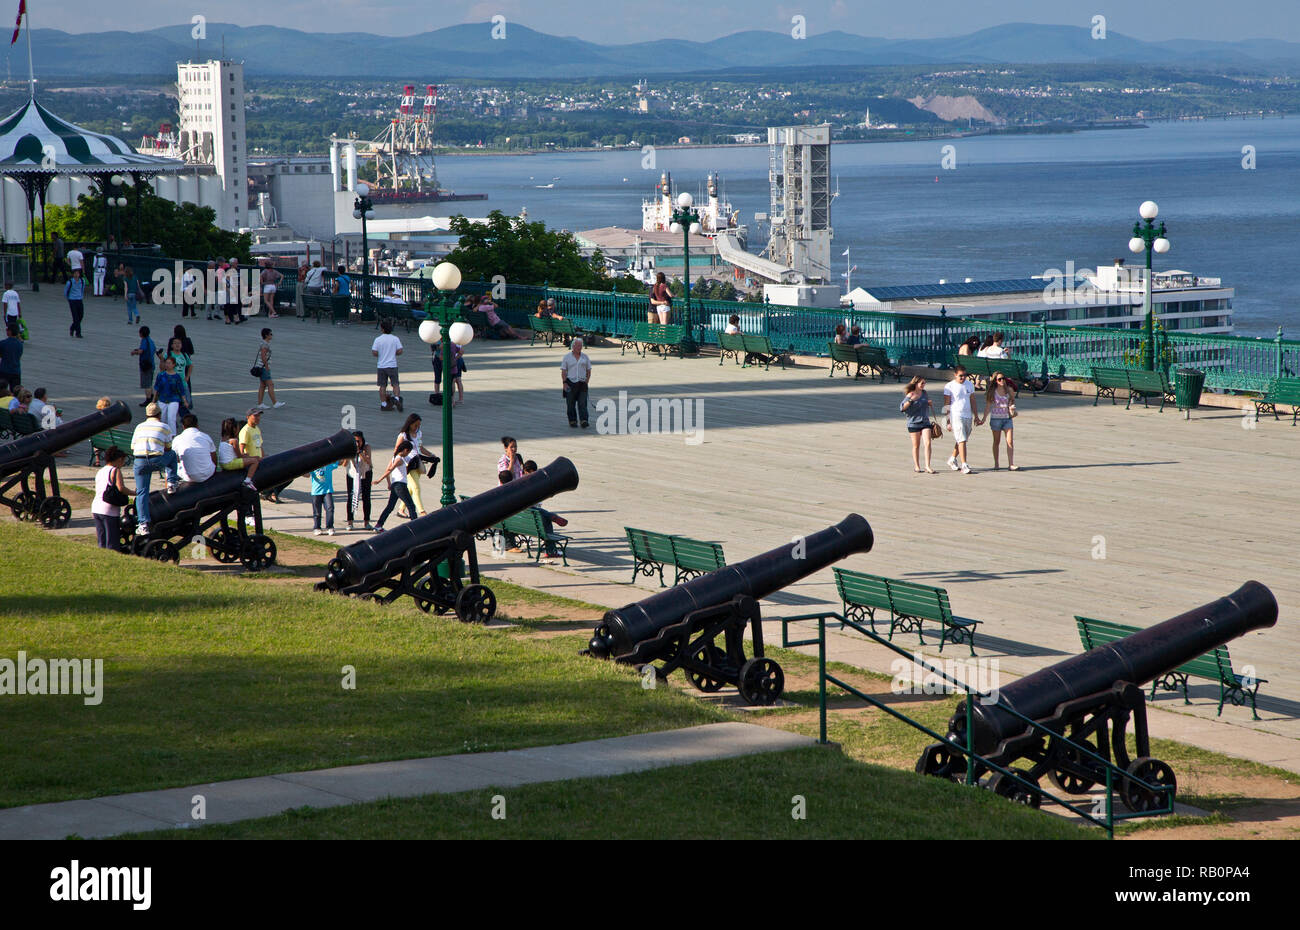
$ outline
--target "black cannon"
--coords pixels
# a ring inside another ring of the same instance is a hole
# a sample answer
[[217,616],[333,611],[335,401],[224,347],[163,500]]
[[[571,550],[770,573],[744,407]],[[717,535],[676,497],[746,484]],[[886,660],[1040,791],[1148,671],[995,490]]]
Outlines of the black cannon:
[[[134,505],[129,506],[122,520],[124,537],[133,553],[161,561],[180,561],[180,546],[191,541],[205,546],[219,563],[241,562],[249,571],[259,571],[275,563],[276,543],[264,533],[259,495],[243,485],[246,471],[218,471],[207,481],[179,488],[174,494],[157,491],[150,493],[150,523],[148,536],[136,536]],[[341,430],[332,436],[262,459],[253,480],[259,491],[281,486],[320,467],[355,455],[356,443],[349,431]]]
[[[678,668],[685,669],[691,683],[702,692],[715,692],[727,684],[736,685],[746,703],[769,705],[781,698],[785,680],[779,664],[764,655],[759,600],[854,553],[871,551],[874,534],[865,518],[852,513],[837,524],[751,558],[701,576],[624,607],[606,612],[584,653],[636,666],[661,661],[654,673],[663,678]],[[745,658],[743,637],[746,624],[752,629],[753,658]],[[725,649],[715,642],[723,633]]]
[[[421,610],[444,614],[451,610],[463,622],[489,622],[496,613],[495,593],[480,583],[474,535],[560,492],[577,488],[579,477],[571,460],[561,457],[542,469],[344,548],[329,562],[325,579],[315,589],[375,599],[388,604],[403,595],[411,596]],[[468,562],[469,585],[463,583],[462,557]]]
[[[974,753],[1006,769],[1022,759],[1030,766],[1013,769],[1023,779],[1034,784],[1044,775],[1064,793],[1081,794],[1106,781],[1105,766],[1056,737],[1062,736],[1113,763],[1128,774],[1158,789],[1176,790],[1176,775],[1167,763],[1151,757],[1142,686],[1190,660],[1252,630],[1274,626],[1279,609],[1268,588],[1251,580],[1232,594],[1141,631],[1038,671],[1000,689],[997,702],[976,700],[971,712]],[[967,773],[967,758],[944,743],[928,746],[915,767],[921,773],[961,780]],[[1122,776],[1116,786],[1125,805],[1134,812],[1152,811],[1164,805],[1164,794]],[[1006,797],[1037,808],[1042,795],[995,771],[984,785]],[[967,710],[964,701],[949,720],[948,740],[967,746]],[[1125,741],[1129,717],[1133,718],[1137,758],[1130,758]],[[1033,720],[1053,735],[1032,728],[1006,708]],[[976,763],[976,778],[982,778],[991,770]]]
[[[60,496],[55,454],[95,435],[131,420],[130,410],[124,402],[117,402],[104,409],[67,422],[62,425],[23,436],[0,445],[0,504],[8,505],[16,519],[37,521],[47,528],[63,528],[71,519],[71,507],[68,501]],[[5,495],[17,486],[22,488],[11,497]]]

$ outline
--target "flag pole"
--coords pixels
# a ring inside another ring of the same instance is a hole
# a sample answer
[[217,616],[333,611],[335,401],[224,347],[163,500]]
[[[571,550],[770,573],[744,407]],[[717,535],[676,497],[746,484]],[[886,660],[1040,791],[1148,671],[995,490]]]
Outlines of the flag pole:
[[31,41],[30,10],[26,9],[26,16],[27,46],[29,62],[29,95],[33,101],[35,96],[34,79],[34,72]]

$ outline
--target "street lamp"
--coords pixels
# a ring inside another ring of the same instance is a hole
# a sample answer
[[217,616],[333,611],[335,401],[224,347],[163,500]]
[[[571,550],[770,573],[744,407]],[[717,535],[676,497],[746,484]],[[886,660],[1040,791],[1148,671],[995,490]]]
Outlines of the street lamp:
[[359,182],[355,187],[356,197],[353,214],[354,218],[361,220],[362,230],[362,295],[361,308],[364,313],[371,295],[368,280],[369,271],[368,260],[368,247],[367,220],[374,217],[373,204],[369,196],[371,192],[369,185],[364,182]]
[[106,210],[106,238],[114,233],[111,221],[112,208],[116,207],[119,211],[116,215],[118,220],[117,227],[117,243],[119,250],[121,246],[121,215],[120,210],[126,207],[128,202],[126,197],[122,195],[122,188],[126,181],[125,177],[119,174],[113,174],[110,179],[111,188],[108,193],[107,202],[108,210]]
[[1129,241],[1129,250],[1134,253],[1146,253],[1146,272],[1144,288],[1145,342],[1143,365],[1148,370],[1155,370],[1154,327],[1154,316],[1152,298],[1152,251],[1165,254],[1171,246],[1165,235],[1166,229],[1163,220],[1156,228],[1154,221],[1158,214],[1157,203],[1148,200],[1142,203],[1139,209],[1141,220],[1135,223],[1132,237]]
[[689,237],[692,233],[699,234],[701,230],[699,213],[693,209],[693,198],[689,192],[682,192],[677,199],[677,207],[671,215],[670,231],[674,233],[681,232],[683,237],[685,313],[684,319],[686,337],[683,342],[683,352],[695,350],[695,346],[691,336],[693,321],[689,269]]
[[474,334],[472,326],[460,319],[460,306],[455,293],[461,282],[461,272],[453,263],[443,261],[434,268],[432,279],[438,295],[430,294],[426,299],[424,309],[429,318],[420,324],[418,332],[421,340],[430,345],[440,342],[443,369],[442,390],[442,463],[443,475],[441,504],[445,507],[456,503],[454,479],[452,405],[455,364],[451,343],[464,347],[472,341]]

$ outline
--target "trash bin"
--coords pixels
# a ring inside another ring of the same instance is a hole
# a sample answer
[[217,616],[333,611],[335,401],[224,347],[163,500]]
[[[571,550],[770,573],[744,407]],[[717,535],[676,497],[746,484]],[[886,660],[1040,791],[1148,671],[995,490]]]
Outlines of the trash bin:
[[1196,408],[1199,404],[1205,381],[1205,372],[1197,369],[1183,368],[1177,370],[1175,374],[1175,397],[1178,408],[1185,411],[1185,418],[1190,418],[1190,410]]

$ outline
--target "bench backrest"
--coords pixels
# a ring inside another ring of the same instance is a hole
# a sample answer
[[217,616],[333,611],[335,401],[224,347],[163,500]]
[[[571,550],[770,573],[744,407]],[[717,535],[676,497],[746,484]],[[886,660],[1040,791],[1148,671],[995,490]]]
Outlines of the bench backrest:
[[673,564],[674,557],[672,539],[669,535],[636,528],[624,527],[627,537],[635,558],[669,564]]
[[1282,378],[1273,380],[1265,395],[1268,400],[1295,405],[1300,404],[1300,379],[1294,378]]
[[827,343],[831,359],[837,362],[858,362],[857,346],[853,346],[832,342]]
[[9,414],[11,422],[12,430],[20,435],[27,435],[39,432],[41,428],[38,419],[33,415],[29,413],[14,413]]
[[0,408],[0,432],[9,432],[12,428],[12,424],[10,416],[7,409]]
[[927,585],[894,579],[887,579],[892,611],[897,615],[904,615],[946,622],[952,617],[946,590]]
[[576,335],[576,331],[575,326],[572,320],[567,319],[552,320],[551,323],[553,332],[559,335],[566,335],[571,336]]
[[[1139,632],[1141,628],[1079,616],[1075,616],[1082,645],[1088,650],[1113,642]],[[1220,661],[1218,653],[1222,652],[1226,661],[1228,674],[1231,675],[1231,666],[1225,647],[1219,647],[1184,663],[1172,671],[1195,676],[1217,680],[1220,676]]]
[[705,542],[680,536],[671,536],[671,543],[675,565],[689,570],[711,572],[726,566],[721,545],[717,543]]
[[873,609],[890,609],[888,580],[882,577],[837,567],[833,569],[838,593],[846,606],[859,606]]
[[518,535],[542,536],[543,532],[540,516],[534,508],[529,508],[503,520],[500,525],[505,532]]
[[534,315],[531,315],[527,318],[530,329],[535,332],[544,333],[553,331],[553,321],[549,318],[540,318]]
[[733,352],[741,352],[746,350],[745,337],[743,334],[735,334],[719,333],[718,337],[719,341],[719,345],[722,350]]
[[1168,390],[1170,384],[1162,371],[1150,371],[1143,369],[1125,369],[1128,376],[1128,384],[1131,390],[1157,392],[1163,392]]
[[866,344],[859,344],[853,347],[856,351],[858,361],[864,364],[877,365],[875,366],[888,365],[889,360],[886,352],[884,349]]
[[743,343],[743,349],[746,351],[766,355],[771,355],[775,354],[774,349],[768,336],[760,335],[740,334],[739,337]]

